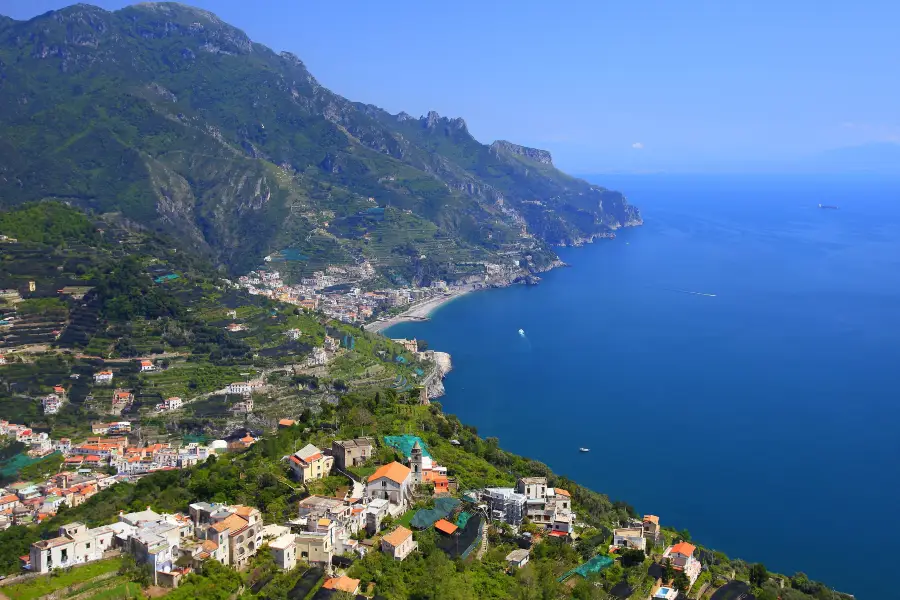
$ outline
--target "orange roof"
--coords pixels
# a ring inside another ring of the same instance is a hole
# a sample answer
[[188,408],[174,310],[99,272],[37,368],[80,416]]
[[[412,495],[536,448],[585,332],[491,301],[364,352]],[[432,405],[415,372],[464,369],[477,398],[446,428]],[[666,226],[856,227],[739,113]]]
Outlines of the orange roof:
[[0,498],[0,504],[6,504],[12,502],[16,502],[18,501],[18,497],[14,494],[8,494],[8,495],[1,497]]
[[251,443],[255,441],[254,438],[247,434],[247,435],[239,441],[246,443]]
[[657,525],[659,524],[659,517],[655,515],[644,515],[643,520],[643,522],[649,522],[654,524]]
[[402,526],[398,526],[389,534],[383,537],[383,540],[395,548],[400,545],[412,535],[412,531]]
[[377,469],[367,480],[369,482],[385,477],[397,483],[402,483],[409,477],[411,470],[407,467],[395,461]]
[[304,461],[308,464],[320,459],[323,457],[323,453],[315,453],[305,458]]
[[361,580],[348,577],[342,575],[342,576],[331,578],[325,581],[322,586],[325,589],[343,591],[352,594],[357,593]]
[[120,391],[115,393],[115,397],[118,398],[126,398],[132,395],[130,394],[132,393],[125,391]]
[[62,393],[65,391],[63,387],[59,386],[55,386],[54,388],[54,392],[58,393]]
[[142,366],[151,366],[152,364],[153,363],[149,360],[142,360],[140,361]]
[[101,457],[97,455],[88,455],[85,459],[86,461],[93,462],[97,462],[101,460]]
[[439,519],[441,520],[436,521],[434,525],[435,528],[443,533],[450,535],[457,531],[458,527],[444,519]]
[[238,505],[234,507],[236,514],[240,516],[245,518],[250,516],[256,509],[243,505]]
[[680,542],[672,547],[671,554],[678,553],[687,556],[692,556],[697,547],[689,543],[685,542]]
[[287,427],[293,426],[295,423],[295,421],[290,419],[283,419],[279,420],[278,425],[282,426]]
[[248,523],[245,519],[235,514],[233,514],[221,521],[211,526],[216,531],[220,533],[224,532],[226,530],[230,530],[232,536],[233,535],[247,527]]
[[212,552],[218,549],[218,545],[215,541],[211,540],[204,540],[201,547],[204,551]]
[[561,495],[569,497],[571,497],[571,496],[570,492],[562,488],[555,488],[555,491],[557,495]]
[[292,454],[289,458],[290,461],[295,463],[296,464],[301,464],[302,462],[297,456],[293,455]]

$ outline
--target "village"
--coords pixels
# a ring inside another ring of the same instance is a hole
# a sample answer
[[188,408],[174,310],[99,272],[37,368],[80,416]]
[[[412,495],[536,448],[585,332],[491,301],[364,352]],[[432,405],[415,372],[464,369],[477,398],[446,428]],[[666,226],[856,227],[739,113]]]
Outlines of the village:
[[269,269],[253,271],[238,279],[238,285],[254,295],[262,295],[313,311],[318,310],[330,317],[346,323],[366,322],[381,311],[404,306],[442,296],[451,289],[445,281],[436,281],[427,287],[410,287],[363,291],[360,286],[364,281],[374,277],[375,272],[370,263],[365,261],[359,266],[328,266],[324,272],[318,271],[301,279],[299,284],[287,285],[278,271]]
[[[402,561],[418,550],[415,531],[434,530],[437,547],[451,558],[480,558],[488,548],[488,527],[504,527],[512,531],[519,546],[505,557],[510,574],[528,564],[534,545],[551,538],[570,545],[578,539],[579,523],[569,490],[549,486],[546,477],[519,477],[514,487],[460,490],[456,479],[432,457],[424,441],[416,435],[384,436],[382,446],[393,450],[400,459],[376,466],[367,476],[358,475],[364,465],[371,465],[378,450],[378,441],[370,437],[333,440],[330,447],[322,448],[309,444],[282,459],[285,471],[296,484],[308,486],[333,474],[348,478],[347,492],[333,496],[310,494],[296,502],[290,519],[265,524],[261,511],[253,507],[201,501],[190,503],[187,514],[154,512],[150,507],[137,512],[119,514],[116,522],[92,528],[78,521],[59,526],[56,537],[34,542],[28,555],[20,558],[26,573],[46,573],[126,553],[151,571],[153,585],[172,588],[210,559],[237,570],[244,569],[258,552],[268,552],[279,570],[293,570],[300,562],[320,569],[326,574],[316,598],[329,598],[331,592],[372,595],[345,572],[353,562],[371,552],[381,552],[395,561]],[[39,504],[45,519],[53,505],[84,501],[84,494],[113,485],[120,476],[101,475],[80,470],[76,473],[62,472],[43,484],[18,483],[6,490],[0,501],[2,513],[16,516]],[[614,531],[609,553],[596,556],[565,576],[582,578],[609,565],[617,552],[647,551],[662,540],[659,517],[648,515]],[[158,448],[137,450],[128,446],[126,438],[97,438],[68,450],[69,458],[83,456],[80,452],[108,453],[110,465],[120,466],[135,452],[142,452],[141,460],[150,455],[190,456],[185,462],[173,461],[162,469],[197,464],[215,451],[191,446],[177,450]],[[658,579],[651,597],[655,600],[676,600],[680,591],[664,584],[666,568],[682,574],[690,587],[702,572],[693,544],[683,541],[667,546],[659,562],[649,567]],[[296,426],[293,420],[283,419],[278,429]],[[243,443],[244,449],[260,441],[249,436]],[[222,453],[243,449],[234,445],[221,448]],[[421,508],[424,499],[430,507]]]

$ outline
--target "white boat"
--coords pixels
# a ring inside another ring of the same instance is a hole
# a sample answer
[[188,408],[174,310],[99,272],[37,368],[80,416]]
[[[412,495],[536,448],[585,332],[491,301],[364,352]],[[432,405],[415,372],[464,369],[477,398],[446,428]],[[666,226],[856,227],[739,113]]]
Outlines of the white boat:
[[583,453],[590,452],[590,450],[591,449],[582,447],[578,449],[580,450],[579,451]]
[[524,330],[519,328],[518,333],[520,336],[524,336],[525,334]]

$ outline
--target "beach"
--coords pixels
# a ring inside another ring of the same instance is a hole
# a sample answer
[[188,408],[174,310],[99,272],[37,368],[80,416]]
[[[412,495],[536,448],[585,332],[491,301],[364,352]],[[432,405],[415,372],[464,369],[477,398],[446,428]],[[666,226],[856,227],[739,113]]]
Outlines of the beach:
[[412,305],[400,314],[384,320],[380,320],[369,323],[364,326],[367,331],[376,332],[380,332],[388,328],[400,323],[412,321],[426,321],[433,312],[441,306],[464,295],[481,288],[474,285],[466,285],[453,288],[446,294],[431,298],[413,305]]

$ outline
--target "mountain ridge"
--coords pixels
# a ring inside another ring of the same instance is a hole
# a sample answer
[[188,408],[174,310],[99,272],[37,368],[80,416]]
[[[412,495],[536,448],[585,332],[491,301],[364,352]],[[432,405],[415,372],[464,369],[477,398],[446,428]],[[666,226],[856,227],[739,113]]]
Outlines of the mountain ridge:
[[[639,212],[620,194],[569,176],[553,167],[550,153],[499,140],[487,146],[471,136],[463,119],[442,117],[434,110],[418,119],[347,99],[322,86],[294,53],[276,52],[208,12],[174,3],[142,3],[111,12],[83,3],[23,21],[0,20],[0,147],[9,159],[0,169],[0,206],[49,198],[64,200],[97,212],[117,212],[137,223],[172,234],[234,273],[256,266],[266,254],[289,247],[326,262],[372,259],[382,273],[420,282],[437,276],[454,281],[472,273],[459,265],[497,263],[526,272],[544,269],[556,259],[551,245],[577,243],[641,221]],[[400,228],[392,210],[379,226],[359,217],[374,206],[408,212],[413,223]],[[401,260],[395,250],[408,244],[417,250]]]

